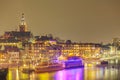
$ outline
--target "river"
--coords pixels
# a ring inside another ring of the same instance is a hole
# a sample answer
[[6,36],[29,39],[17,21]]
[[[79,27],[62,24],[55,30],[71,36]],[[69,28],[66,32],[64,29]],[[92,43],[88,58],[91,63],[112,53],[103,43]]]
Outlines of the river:
[[9,72],[7,76],[7,80],[120,80],[120,66],[116,66],[116,67],[111,66],[101,67],[92,66],[90,67],[78,68],[70,69],[66,69],[54,72],[38,73],[25,74],[19,71],[17,68],[9,69]]

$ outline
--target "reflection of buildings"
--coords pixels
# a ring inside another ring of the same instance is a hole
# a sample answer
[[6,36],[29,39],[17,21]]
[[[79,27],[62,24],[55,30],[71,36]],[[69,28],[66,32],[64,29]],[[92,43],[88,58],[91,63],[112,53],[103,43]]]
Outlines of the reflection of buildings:
[[106,74],[102,71],[104,71],[104,68],[99,68],[101,69],[97,68],[86,68],[88,69],[84,70],[84,76],[85,74],[84,79],[85,80],[104,80],[104,76]]

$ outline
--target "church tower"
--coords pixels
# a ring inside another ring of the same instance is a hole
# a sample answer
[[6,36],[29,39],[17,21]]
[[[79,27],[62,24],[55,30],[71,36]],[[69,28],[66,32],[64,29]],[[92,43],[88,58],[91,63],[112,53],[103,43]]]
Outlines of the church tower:
[[27,30],[27,26],[25,20],[24,13],[22,13],[21,21],[19,27],[19,31],[22,32],[26,32]]

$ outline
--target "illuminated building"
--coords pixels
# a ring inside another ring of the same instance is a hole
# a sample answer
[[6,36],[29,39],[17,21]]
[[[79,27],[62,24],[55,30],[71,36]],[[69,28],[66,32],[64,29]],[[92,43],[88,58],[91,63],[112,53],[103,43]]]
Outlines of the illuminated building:
[[102,50],[101,45],[102,44],[96,43],[82,43],[78,44],[80,45],[79,49],[80,47],[80,53],[82,53],[86,56],[91,58],[95,58],[99,57],[99,54],[101,54],[101,48]]
[[8,38],[10,39],[0,39],[0,46],[17,46],[18,48],[22,48],[22,44],[21,41],[17,40],[13,38]]
[[21,22],[19,26],[20,33],[21,32],[27,32],[27,26],[25,20],[24,13],[22,13]]
[[113,45],[109,43],[110,44],[106,44],[102,45],[102,53],[105,55],[103,56],[108,55],[114,54],[114,49]]
[[60,51],[62,51],[62,55],[67,56],[75,56],[86,57],[90,57],[88,58],[93,57],[97,57],[101,52],[101,44],[91,43],[68,43],[70,44],[64,43],[60,43],[58,44],[62,46],[62,50]]
[[27,26],[25,21],[24,14],[22,14],[21,21],[19,26],[19,30],[17,31],[18,30],[12,31],[6,31],[3,36],[3,37],[0,38],[0,46],[4,46],[5,47],[5,51],[7,51],[4,53],[8,53],[10,59],[16,59],[17,58],[18,60],[20,53],[20,49],[24,49],[24,44],[28,42],[31,37],[33,36],[31,32],[27,30]]
[[1,58],[6,59],[9,60],[7,59],[12,60],[19,59],[20,52],[18,47],[17,46],[5,45],[1,45],[0,47],[1,51],[0,49],[0,55],[2,55],[2,57],[0,57]]
[[32,55],[36,57],[36,59],[39,58],[37,59],[43,58],[45,60],[58,60],[56,59],[60,56],[61,52],[61,47],[58,45],[57,44],[56,39],[55,41],[52,37],[44,36],[39,37],[41,36],[36,36],[38,37],[32,40],[28,42],[30,43],[25,44],[26,46],[25,47],[25,51],[26,51],[30,54],[28,55]]
[[[65,43],[60,43],[55,40],[51,38],[49,38],[46,36],[42,36],[38,38],[37,38],[30,43],[29,42],[29,46],[28,43],[26,47],[29,47],[26,49],[30,52],[28,53],[39,53],[37,54],[42,53],[40,54],[44,53],[44,54],[48,53],[54,56],[57,55],[58,58],[61,54],[66,57],[73,56],[78,56],[82,57],[86,58],[84,57],[91,58],[98,58],[100,53],[101,53],[102,48],[101,45],[102,44],[96,43],[73,43],[69,41]],[[54,54],[56,55],[53,55]]]
[[120,53],[120,38],[113,38],[112,43],[111,50],[111,54],[116,54]]
[[24,14],[22,14],[21,21],[19,27],[19,31],[8,31],[4,33],[4,37],[5,39],[14,38],[22,42],[26,42],[25,41],[27,42],[32,36],[33,38],[33,36],[31,32],[27,30],[27,26],[25,21]]

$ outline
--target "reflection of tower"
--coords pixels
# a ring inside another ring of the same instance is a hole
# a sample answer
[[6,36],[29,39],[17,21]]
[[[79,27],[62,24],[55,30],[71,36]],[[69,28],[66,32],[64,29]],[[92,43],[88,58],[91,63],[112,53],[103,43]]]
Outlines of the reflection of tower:
[[20,33],[21,32],[26,32],[27,30],[27,26],[25,20],[24,13],[22,13],[21,22],[19,26]]

